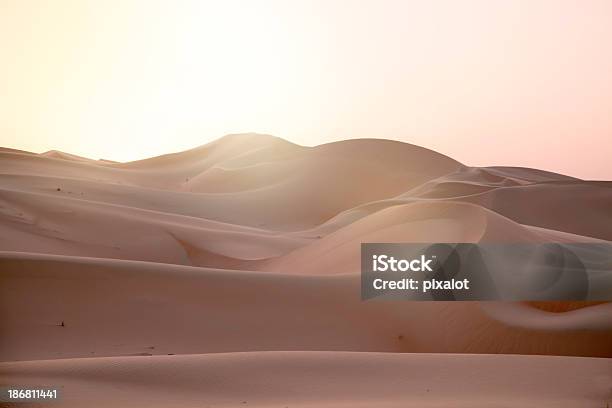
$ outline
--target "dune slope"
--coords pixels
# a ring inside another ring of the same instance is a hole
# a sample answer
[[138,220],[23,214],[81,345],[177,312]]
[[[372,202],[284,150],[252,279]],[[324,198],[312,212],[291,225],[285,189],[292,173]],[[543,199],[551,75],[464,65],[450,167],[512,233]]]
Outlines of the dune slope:
[[385,407],[475,407],[518,406],[527,408],[560,407],[603,407],[611,397],[612,367],[607,359],[569,357],[413,354],[318,352],[262,352],[175,356],[159,356],[143,358],[127,357],[0,363],[0,382],[11,380],[30,385],[53,383],[62,378],[62,407],[93,407],[136,406],[159,407],[175,406],[186,407]]
[[144,355],[274,350],[311,350],[421,352],[543,354],[612,357],[612,328],[609,324],[612,308],[609,303],[563,313],[551,313],[531,308],[496,311],[486,302],[364,302],[360,299],[358,275],[348,274],[331,276],[278,274],[267,272],[248,272],[166,265],[156,263],[13,253],[1,253],[0,261],[0,360],[50,359],[72,357]]

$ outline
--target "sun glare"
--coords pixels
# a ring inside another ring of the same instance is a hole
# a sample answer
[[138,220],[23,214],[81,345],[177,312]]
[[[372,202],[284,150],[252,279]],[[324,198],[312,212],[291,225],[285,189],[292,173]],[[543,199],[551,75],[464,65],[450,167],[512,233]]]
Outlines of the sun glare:
[[[254,132],[273,134],[307,146],[342,139],[368,137],[394,139],[425,146],[473,165],[510,164],[551,169],[585,177],[606,178],[608,150],[594,150],[588,161],[575,162],[573,154],[586,137],[591,145],[606,143],[612,128],[609,73],[612,69],[610,2],[588,2],[588,7],[572,2],[506,2],[332,1],[171,1],[115,0],[106,2],[2,0],[0,18],[0,90],[0,141],[3,146],[39,152],[56,148],[89,157],[127,161],[195,147],[229,133]],[[544,162],[537,152],[546,149],[560,137],[567,142]]]

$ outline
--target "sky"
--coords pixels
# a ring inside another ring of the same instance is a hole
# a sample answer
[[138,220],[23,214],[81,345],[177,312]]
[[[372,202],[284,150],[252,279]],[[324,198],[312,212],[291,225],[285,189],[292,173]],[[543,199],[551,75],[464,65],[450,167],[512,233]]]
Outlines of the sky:
[[612,1],[512,0],[418,1],[308,1],[88,0],[0,0],[0,146],[38,152],[55,149],[88,157],[128,161],[196,147],[229,133],[252,132],[272,134],[306,146],[350,138],[385,138],[409,142],[444,153],[470,166],[508,165],[540,168],[588,179],[612,179]]

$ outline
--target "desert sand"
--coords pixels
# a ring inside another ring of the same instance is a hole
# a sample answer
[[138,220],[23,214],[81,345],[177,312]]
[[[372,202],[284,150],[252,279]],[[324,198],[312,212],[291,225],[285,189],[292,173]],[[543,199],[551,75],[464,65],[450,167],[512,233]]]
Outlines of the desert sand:
[[361,242],[585,242],[612,243],[612,183],[587,181],[535,169],[504,167],[471,168],[439,153],[406,143],[374,139],[345,141],[305,148],[266,134],[234,134],[191,150],[129,163],[95,160],[55,151],[40,154],[0,148],[0,385],[61,385],[63,400],[52,406],[131,407],[139,406],[384,407],[416,406],[437,407],[604,407],[612,402],[612,303],[563,302],[556,304],[481,302],[362,302],[359,289],[359,251]]
[[608,360],[571,357],[446,354],[408,354],[329,352],[261,352],[142,357],[118,357],[91,359],[72,359],[3,363],[3,376],[9,375],[21,384],[39,384],[52,378],[61,379],[64,407],[111,407],[115,406],[180,407],[468,407],[602,407],[609,396],[610,382],[610,366]]

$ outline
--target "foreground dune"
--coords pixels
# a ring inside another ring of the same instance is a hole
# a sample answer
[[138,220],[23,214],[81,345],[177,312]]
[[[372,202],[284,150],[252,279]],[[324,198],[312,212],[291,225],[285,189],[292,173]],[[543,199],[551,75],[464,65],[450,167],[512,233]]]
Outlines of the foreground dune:
[[203,355],[73,359],[11,363],[0,363],[0,382],[13,381],[28,385],[61,383],[62,407],[115,407],[119,406],[174,407],[398,407],[450,407],[481,408],[514,406],[526,408],[605,407],[611,399],[612,367],[608,359],[539,356],[407,354],[330,352],[253,352]]

